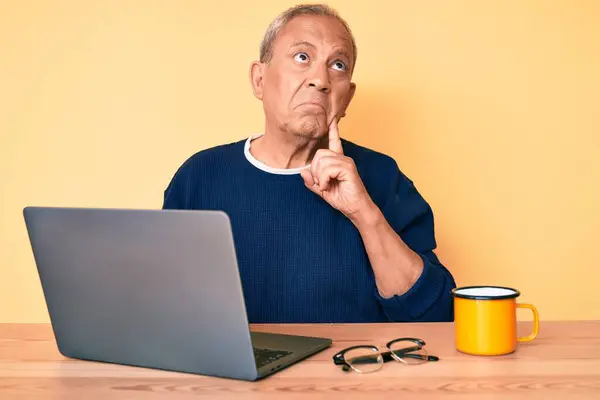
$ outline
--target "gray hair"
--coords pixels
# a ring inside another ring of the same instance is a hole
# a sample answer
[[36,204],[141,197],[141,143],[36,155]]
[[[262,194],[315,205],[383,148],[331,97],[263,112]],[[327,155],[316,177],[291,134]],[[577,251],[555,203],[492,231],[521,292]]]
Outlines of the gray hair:
[[335,10],[324,4],[299,4],[288,9],[283,12],[274,19],[269,26],[266,31],[260,45],[260,62],[267,63],[272,59],[274,43],[281,30],[294,18],[298,16],[306,15],[325,16],[334,18],[340,22],[345,28],[349,34],[352,42],[353,52],[353,67],[356,62],[357,54],[357,49],[354,37],[347,22]]

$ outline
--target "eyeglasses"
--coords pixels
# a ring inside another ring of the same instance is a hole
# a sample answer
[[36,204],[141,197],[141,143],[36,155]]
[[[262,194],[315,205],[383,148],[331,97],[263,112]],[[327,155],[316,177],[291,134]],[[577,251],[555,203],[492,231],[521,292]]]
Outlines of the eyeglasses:
[[415,338],[398,338],[391,341],[386,344],[387,351],[382,353],[377,346],[363,345],[349,347],[339,352],[333,356],[333,360],[336,365],[341,365],[344,371],[348,371],[351,369],[359,373],[368,373],[375,372],[381,369],[384,363],[392,360],[409,365],[422,364],[431,361],[439,361],[438,357],[432,355],[428,355],[424,348],[425,344],[423,340]]

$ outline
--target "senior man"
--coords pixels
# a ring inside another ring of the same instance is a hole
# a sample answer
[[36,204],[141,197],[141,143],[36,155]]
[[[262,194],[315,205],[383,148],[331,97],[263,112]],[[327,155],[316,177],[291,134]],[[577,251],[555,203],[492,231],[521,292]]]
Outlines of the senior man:
[[230,216],[249,321],[255,323],[297,323],[449,321],[453,319],[452,288],[456,286],[453,277],[433,253],[436,245],[432,210],[409,179],[400,171],[395,161],[388,156],[340,138],[338,122],[344,115],[357,87],[351,80],[357,56],[355,41],[347,23],[329,6],[312,4],[293,7],[285,11],[270,24],[261,43],[259,60],[250,65],[250,78],[254,96],[262,101],[265,117],[265,133],[197,152],[182,164],[164,192],[164,209],[222,210]]

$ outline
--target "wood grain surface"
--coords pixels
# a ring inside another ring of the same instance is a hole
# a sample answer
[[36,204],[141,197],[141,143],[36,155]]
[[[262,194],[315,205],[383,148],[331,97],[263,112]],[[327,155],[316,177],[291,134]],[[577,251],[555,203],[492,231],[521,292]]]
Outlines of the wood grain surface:
[[[504,356],[481,357],[462,354],[454,348],[454,326],[450,323],[408,324],[279,325],[252,325],[253,330],[330,337],[334,340],[332,347],[261,381],[249,382],[101,363],[67,359],[58,353],[50,325],[0,324],[0,399],[176,399],[209,398],[273,399],[322,398],[350,399],[379,398],[408,398],[429,399],[442,397],[452,399],[600,399],[600,321],[541,322],[539,336],[534,342],[520,344],[514,354]],[[386,363],[380,371],[372,374],[344,372],[332,363],[332,355],[342,348],[357,344],[372,344],[382,346],[390,339],[407,336],[419,337],[426,341],[429,353],[440,357],[440,362],[409,366],[394,362]],[[519,334],[526,334],[530,329],[528,321],[519,324]]]

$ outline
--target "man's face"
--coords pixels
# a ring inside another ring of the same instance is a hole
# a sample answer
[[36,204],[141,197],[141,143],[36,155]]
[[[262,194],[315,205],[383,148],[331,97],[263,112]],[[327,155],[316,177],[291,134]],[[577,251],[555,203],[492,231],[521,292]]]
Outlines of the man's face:
[[299,16],[290,21],[280,33],[274,43],[272,60],[267,64],[252,70],[252,79],[255,95],[262,100],[268,124],[273,124],[282,131],[307,138],[319,138],[327,134],[329,125],[333,119],[343,117],[354,93],[355,85],[351,81],[351,72],[353,68],[353,49],[350,36],[341,23],[334,18],[319,16]]

